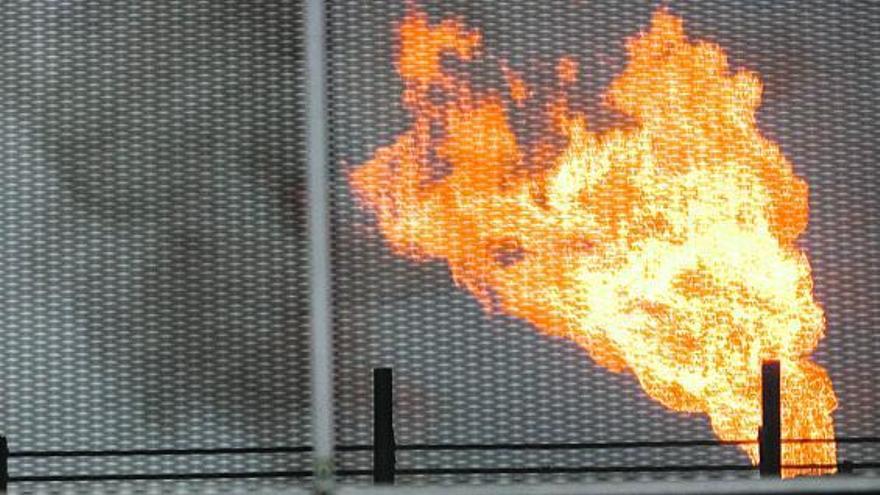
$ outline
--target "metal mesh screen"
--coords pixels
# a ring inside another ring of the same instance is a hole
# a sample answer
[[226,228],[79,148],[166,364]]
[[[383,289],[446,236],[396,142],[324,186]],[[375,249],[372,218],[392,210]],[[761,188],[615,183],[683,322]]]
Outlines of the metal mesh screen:
[[[394,69],[394,25],[405,15],[405,3],[337,1],[328,2],[329,87],[333,178],[333,265],[337,418],[336,442],[343,445],[371,443],[370,368],[389,365],[395,370],[397,442],[403,444],[676,440],[713,438],[706,417],[672,413],[647,397],[630,375],[613,374],[594,364],[579,347],[568,341],[543,337],[526,323],[502,316],[487,316],[467,291],[455,287],[444,262],[415,263],[391,254],[372,216],[354,202],[346,174],[407,128],[410,117],[399,102],[403,85]],[[760,130],[778,144],[810,186],[810,226],[802,241],[813,266],[817,298],[827,313],[827,335],[814,356],[829,371],[841,404],[834,415],[837,436],[877,435],[880,429],[875,407],[879,395],[875,376],[880,350],[875,334],[880,316],[873,298],[880,292],[878,213],[874,159],[878,137],[872,114],[878,103],[877,81],[880,51],[872,33],[880,19],[880,8],[873,2],[732,1],[672,2],[663,2],[684,19],[687,36],[719,43],[728,53],[732,68],[745,67],[758,73],[764,83],[763,102],[758,114]],[[646,27],[658,2],[484,1],[419,2],[434,22],[452,16],[481,31],[483,45],[532,78],[552,78],[553,62],[564,54],[575,57],[584,69],[572,94],[599,129],[615,123],[598,96],[625,63],[624,41]],[[747,463],[734,446],[688,449],[533,452],[406,452],[399,454],[397,468]],[[585,479],[586,475],[492,475],[474,476],[403,476],[400,483]],[[842,445],[839,457],[874,461],[879,453],[876,445]],[[369,454],[340,453],[338,468],[369,469]],[[502,87],[501,75],[476,69],[471,74],[475,86]],[[615,475],[606,477],[665,477],[669,474]],[[754,476],[749,473],[729,473],[722,476]],[[700,472],[687,477],[720,476]]]
[[[302,73],[303,7],[291,1],[13,1],[0,7],[0,155],[2,159],[2,295],[0,425],[13,451],[43,450],[259,447],[310,444],[304,195]],[[35,459],[12,459],[9,467],[13,476],[309,469],[309,455],[296,454]]]
[[[302,7],[295,1],[13,0],[0,11],[0,147],[3,196],[0,429],[14,451],[307,446],[308,442],[307,264],[303,197]],[[342,446],[371,444],[371,368],[394,367],[397,441],[402,444],[712,440],[707,418],[673,413],[648,398],[631,375],[609,373],[568,340],[548,338],[514,317],[488,316],[466,291],[455,287],[443,262],[415,263],[391,254],[371,215],[354,203],[346,173],[406,128],[410,118],[398,100],[403,86],[393,68],[394,24],[404,16],[405,2],[327,1],[335,350],[336,442]],[[810,183],[811,224],[802,242],[811,260],[817,298],[827,314],[827,332],[814,357],[831,375],[840,404],[834,418],[838,437],[880,436],[875,371],[880,351],[874,332],[880,318],[872,297],[880,291],[878,211],[872,162],[878,140],[874,117],[880,50],[874,40],[880,7],[872,2],[737,1],[664,2],[684,20],[689,37],[720,43],[735,66],[755,70],[765,83],[758,124]],[[624,40],[644,29],[659,2],[483,1],[420,2],[433,21],[454,15],[482,32],[484,45],[535,80],[546,79],[560,55],[573,55],[584,69],[571,94],[600,130],[618,123],[597,97],[625,64]],[[746,464],[736,447],[718,447],[576,451],[399,451],[398,468],[496,468],[530,466]],[[308,453],[295,453],[11,459],[13,476],[308,470]],[[497,482],[679,477],[752,477],[752,472],[684,474],[508,474],[400,476],[398,483]],[[840,446],[839,457],[868,463],[880,461],[880,446],[848,444]],[[370,469],[370,453],[337,452],[337,469]],[[292,481],[204,482],[206,490],[248,490]],[[476,86],[503,85],[500,73],[473,72]],[[194,483],[156,481],[143,488],[193,490]]]

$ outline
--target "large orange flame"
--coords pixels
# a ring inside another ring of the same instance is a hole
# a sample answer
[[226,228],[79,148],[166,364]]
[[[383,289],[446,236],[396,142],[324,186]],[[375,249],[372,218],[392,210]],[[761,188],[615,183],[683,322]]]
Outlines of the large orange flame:
[[[394,253],[416,260],[446,260],[456,283],[466,288],[491,312],[503,312],[526,320],[545,333],[575,340],[601,365],[615,372],[630,370],[650,396],[674,411],[708,413],[714,432],[723,440],[755,439],[760,422],[760,364],[766,358],[782,361],[783,438],[834,438],[831,414],[837,403],[828,374],[808,357],[824,333],[824,314],[812,296],[811,266],[795,242],[808,223],[807,187],[775,144],[762,136],[754,119],[763,88],[756,74],[742,70],[731,74],[724,51],[715,44],[687,40],[681,20],[662,8],[654,13],[649,30],[627,41],[628,64],[606,91],[606,102],[635,124],[600,133],[590,130],[585,114],[570,109],[565,90],[577,80],[578,65],[572,56],[558,61],[556,82],[532,89],[504,63],[501,68],[509,87],[480,93],[464,78],[444,69],[443,56],[470,62],[480,55],[481,35],[454,19],[431,25],[426,15],[414,8],[398,26],[397,69],[404,83],[403,103],[413,117],[411,127],[351,172],[350,183],[363,205],[374,213],[381,231]],[[518,143],[507,112],[542,90],[549,95],[544,136],[536,142]],[[783,465],[835,464],[834,443],[788,443],[783,446]],[[832,473],[833,468],[785,469],[784,475]],[[757,463],[757,446],[752,443],[741,448]]]

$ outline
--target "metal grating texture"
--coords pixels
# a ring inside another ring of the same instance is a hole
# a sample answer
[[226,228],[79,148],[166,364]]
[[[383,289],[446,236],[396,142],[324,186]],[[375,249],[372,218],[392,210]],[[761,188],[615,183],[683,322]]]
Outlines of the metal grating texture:
[[[0,166],[2,177],[2,251],[0,329],[0,430],[9,437],[11,450],[257,447],[310,444],[308,361],[302,62],[303,14],[300,2],[220,0],[8,0],[0,8]],[[308,454],[10,460],[11,476],[306,469],[311,465]]]
[[[397,442],[403,444],[611,441],[713,439],[706,417],[672,413],[646,397],[631,376],[612,374],[594,364],[575,344],[542,336],[522,321],[485,314],[469,294],[455,287],[443,262],[416,264],[391,254],[369,214],[355,205],[345,174],[407,127],[409,116],[399,103],[402,86],[393,66],[394,24],[405,14],[405,2],[335,0],[328,3],[328,55],[333,214],[333,265],[335,337],[336,442],[343,445],[371,443],[371,367],[390,366],[395,369]],[[763,134],[777,142],[810,186],[812,218],[803,242],[812,263],[817,297],[827,313],[827,335],[814,356],[830,373],[841,405],[835,415],[837,436],[878,436],[880,427],[876,406],[880,396],[876,375],[880,359],[878,295],[880,287],[876,152],[880,136],[873,116],[880,102],[876,82],[880,72],[880,47],[873,36],[880,19],[880,4],[875,2],[731,1],[673,2],[662,2],[683,18],[688,36],[718,42],[729,54],[732,66],[756,70],[764,82],[763,104],[758,117]],[[554,60],[572,54],[584,70],[573,95],[599,127],[614,123],[597,98],[625,63],[624,40],[646,26],[659,1],[419,1],[434,21],[453,16],[482,31],[483,46],[535,79],[551,79]],[[745,459],[733,446],[695,449],[621,450],[579,452],[403,452],[398,455],[398,468],[746,463]],[[495,482],[674,477],[678,475],[495,475],[399,476],[398,483]],[[875,445],[842,445],[840,457],[875,462],[880,452]],[[339,469],[369,469],[370,454],[340,453]],[[503,83],[498,74],[472,73],[475,83],[498,88]],[[689,473],[683,477],[754,476],[750,473]]]

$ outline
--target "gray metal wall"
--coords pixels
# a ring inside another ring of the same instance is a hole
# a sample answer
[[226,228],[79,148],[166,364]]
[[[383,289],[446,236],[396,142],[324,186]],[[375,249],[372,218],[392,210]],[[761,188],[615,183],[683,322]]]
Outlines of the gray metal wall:
[[[303,6],[293,1],[187,0],[10,0],[0,3],[0,165],[2,172],[2,251],[0,329],[0,430],[9,437],[11,450],[272,446],[310,443],[308,360],[302,73]],[[10,470],[18,475],[309,469],[309,454],[105,459],[12,460]]]
[[[302,5],[294,0],[7,0],[0,5],[0,165],[2,172],[2,259],[0,273],[0,427],[14,450],[265,446],[309,444],[306,244],[303,198]],[[354,205],[343,174],[407,126],[393,65],[393,23],[403,15],[404,2],[328,1],[328,50],[333,220],[332,234],[337,444],[371,443],[370,370],[377,365],[395,367],[399,443],[712,439],[706,419],[671,413],[647,398],[630,376],[608,374],[570,342],[545,338],[518,320],[486,316],[468,294],[454,287],[442,263],[416,264],[391,256],[366,214]],[[810,182],[812,217],[804,243],[813,264],[817,295],[828,315],[828,335],[815,356],[829,369],[841,404],[836,416],[838,436],[880,435],[877,380],[880,277],[876,161],[879,51],[875,38],[880,4],[870,1],[720,1],[667,2],[684,20],[689,35],[720,42],[735,64],[759,72],[766,86],[759,124]],[[596,96],[623,66],[623,40],[645,26],[657,1],[455,1],[422,3],[435,18],[454,13],[484,33],[484,45],[541,79],[560,55],[574,55],[585,70],[575,93],[602,126],[613,122],[596,104]],[[746,462],[734,448],[686,450],[531,453],[401,453],[400,467],[445,467]],[[10,468],[21,474],[309,469],[308,455],[250,455],[155,459],[14,461]],[[509,476],[401,478],[402,483],[517,480]],[[878,461],[879,447],[847,446],[840,453],[850,459]],[[338,468],[369,468],[369,454],[338,454]],[[551,61],[548,69],[530,65],[533,60]]]

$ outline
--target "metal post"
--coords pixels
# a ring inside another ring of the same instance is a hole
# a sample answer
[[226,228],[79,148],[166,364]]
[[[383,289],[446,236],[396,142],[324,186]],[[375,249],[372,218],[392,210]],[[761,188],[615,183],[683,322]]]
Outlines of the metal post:
[[762,425],[759,431],[759,451],[760,461],[759,470],[762,478],[780,478],[782,461],[781,442],[781,403],[780,396],[781,374],[779,361],[765,361],[762,366]]
[[9,451],[7,439],[5,436],[0,436],[0,492],[7,493],[9,477],[8,470],[8,465]]
[[330,284],[328,183],[327,174],[327,141],[325,63],[325,6],[323,0],[308,0],[306,4],[306,67],[307,123],[308,203],[309,217],[311,313],[310,327],[311,345],[313,458],[315,477],[315,488],[318,493],[330,493],[333,489],[333,410],[332,387],[332,350]]
[[393,377],[391,368],[374,368],[373,374],[374,411],[373,448],[373,477],[374,483],[388,483],[393,484],[395,479],[395,467],[396,463],[395,452],[396,447],[393,426]]

